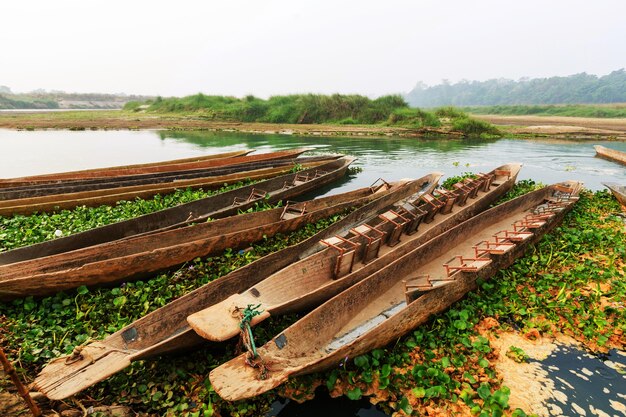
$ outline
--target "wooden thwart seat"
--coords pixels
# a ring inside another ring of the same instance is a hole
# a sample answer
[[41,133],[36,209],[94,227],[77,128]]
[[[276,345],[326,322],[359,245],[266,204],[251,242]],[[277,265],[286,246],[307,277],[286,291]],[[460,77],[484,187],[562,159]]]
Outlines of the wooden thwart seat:
[[404,218],[409,219],[405,227],[404,226],[404,231],[407,235],[411,235],[417,231],[420,224],[427,214],[427,212],[421,209],[410,202],[406,202],[396,209],[397,213]]
[[423,293],[432,289],[433,287],[429,274],[422,274],[412,277],[408,278],[407,280],[403,280],[406,303],[409,304],[416,299]]
[[[388,210],[388,211],[378,216],[383,222],[391,225],[391,230],[388,232],[387,245],[392,247],[399,243],[401,235],[405,226],[410,220],[393,210]],[[384,225],[380,227],[389,227]]]
[[323,170],[316,170],[312,173],[302,174],[296,174],[291,182],[285,181],[283,185],[283,189],[288,189],[305,183],[314,179],[316,179],[324,175],[328,174],[328,172]]
[[481,191],[485,192],[489,191],[489,189],[492,183],[494,176],[495,175],[489,174],[479,173],[477,175],[482,182],[480,189]]
[[367,224],[363,224],[350,230],[351,233],[364,239],[367,243],[364,245],[363,253],[361,259],[364,264],[377,257],[385,235],[385,233]]
[[504,181],[510,180],[511,176],[511,171],[509,170],[497,169],[493,171],[494,175],[494,177],[492,181],[492,185],[499,185],[503,182],[500,178],[504,177]]
[[466,187],[470,189],[469,198],[476,198],[479,190],[482,185],[482,180],[478,179],[468,178],[463,179],[463,183]]
[[515,244],[511,242],[493,242],[486,240],[479,242],[474,246],[475,254],[475,258],[480,258],[486,255],[502,255],[508,252],[514,248]]
[[506,241],[515,242],[521,242],[526,240],[533,236],[533,233],[528,231],[516,231],[502,230],[493,235],[497,243],[508,242]]
[[453,185],[454,189],[455,188],[454,192],[457,196],[456,200],[456,204],[459,206],[464,206],[466,203],[468,198],[472,191],[472,189],[468,187],[464,184],[460,182]]
[[491,263],[491,259],[478,257],[474,258],[466,258],[461,255],[457,255],[443,265],[446,272],[446,276],[450,277],[453,273],[457,271],[470,272],[477,272]]
[[419,198],[423,203],[418,206],[419,208],[427,213],[423,220],[426,223],[430,223],[434,218],[434,217],[445,204],[439,200],[435,197],[429,194],[424,194]]
[[253,188],[250,194],[247,198],[235,197],[233,202],[233,206],[236,206],[251,202],[252,201],[259,200],[265,198],[268,194],[266,191],[260,190]]
[[513,224],[514,231],[523,231],[527,229],[536,229],[541,227],[545,225],[545,220],[538,219],[531,216],[527,216],[523,219],[517,220]]
[[304,215],[306,212],[306,202],[302,203],[301,202],[287,201],[287,202],[280,217],[281,220],[292,219]]
[[383,179],[382,178],[378,178],[375,182],[371,184],[369,188],[372,193],[373,194],[377,192],[383,188],[383,186],[385,190],[389,190],[391,187],[391,185]]
[[338,253],[333,270],[333,278],[338,278],[351,272],[353,267],[357,248],[359,245],[340,236],[335,236],[330,238],[321,240],[320,243],[338,251]]
[[438,189],[435,191],[439,194],[437,197],[444,205],[441,207],[440,212],[442,214],[447,214],[451,212],[457,197],[455,193],[444,189]]

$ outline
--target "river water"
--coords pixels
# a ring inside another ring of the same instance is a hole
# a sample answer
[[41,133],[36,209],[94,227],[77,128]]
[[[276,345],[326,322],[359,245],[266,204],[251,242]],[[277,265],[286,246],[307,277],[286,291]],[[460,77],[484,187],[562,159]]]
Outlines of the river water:
[[[263,152],[299,147],[313,148],[312,153],[341,153],[358,157],[355,165],[364,169],[360,173],[308,196],[329,194],[369,185],[380,177],[390,181],[408,177],[416,178],[436,170],[444,172],[446,176],[457,175],[467,171],[488,171],[507,162],[520,162],[525,165],[517,179],[533,179],[547,184],[570,179],[582,181],[592,190],[601,189],[603,180],[626,184],[626,169],[621,165],[595,157],[594,145],[598,144],[626,152],[626,142],[533,140],[502,139],[497,140],[421,139],[359,137],[355,138],[228,133],[218,132],[118,131],[13,131],[0,129],[0,178],[4,178],[107,166],[149,162],[245,149],[254,149]],[[318,414],[377,417],[386,415],[365,402],[353,403],[345,399],[332,400],[322,394],[314,401],[299,405],[289,402],[277,402],[268,415],[286,417],[305,416]],[[606,372],[595,379],[598,384],[575,388],[579,394],[602,401],[618,401],[599,388],[605,386]],[[572,363],[579,362],[578,353],[569,351],[554,359]],[[585,415],[578,410],[559,403],[565,415]],[[622,375],[610,374],[618,385]],[[596,358],[595,369],[601,369],[602,361]],[[589,405],[577,398],[583,409]],[[612,392],[626,392],[618,388]]]
[[626,184],[626,169],[618,164],[595,157],[593,145],[599,144],[626,152],[626,142],[525,140],[510,139],[486,140],[383,138],[358,138],[251,134],[211,132],[127,131],[16,131],[0,129],[0,178],[4,178],[106,166],[148,162],[244,149],[256,149],[258,153],[297,147],[308,147],[314,149],[313,153],[335,152],[357,156],[355,165],[364,169],[359,175],[333,188],[332,192],[341,192],[347,189],[369,185],[380,177],[389,181],[409,177],[418,177],[435,170],[444,172],[446,176],[457,175],[467,171],[488,171],[499,165],[509,162],[522,162],[524,166],[518,179],[530,178],[548,184],[569,179],[583,181],[588,189],[600,189],[604,180]]

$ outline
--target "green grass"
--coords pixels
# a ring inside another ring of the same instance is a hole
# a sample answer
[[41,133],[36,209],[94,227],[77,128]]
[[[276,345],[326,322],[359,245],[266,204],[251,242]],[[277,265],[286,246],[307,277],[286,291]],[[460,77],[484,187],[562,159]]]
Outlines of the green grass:
[[470,113],[477,114],[509,115],[527,115],[550,116],[584,117],[599,118],[626,118],[626,104],[617,104],[595,105],[578,104],[574,105],[511,105],[489,106],[462,107],[464,110]]

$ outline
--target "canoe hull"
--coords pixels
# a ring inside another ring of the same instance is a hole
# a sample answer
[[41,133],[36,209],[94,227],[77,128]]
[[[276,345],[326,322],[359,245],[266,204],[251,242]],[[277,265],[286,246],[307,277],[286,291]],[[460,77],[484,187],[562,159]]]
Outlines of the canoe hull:
[[267,380],[258,380],[257,370],[245,365],[245,354],[211,371],[210,377],[215,391],[226,400],[237,400],[254,396],[280,385],[290,377],[328,369],[347,357],[351,358],[377,347],[386,345],[427,320],[431,316],[444,310],[471,290],[476,288],[476,280],[489,278],[499,270],[512,264],[516,258],[522,255],[527,247],[536,242],[547,232],[557,225],[573,204],[560,211],[536,231],[531,238],[519,243],[508,253],[492,259],[491,264],[476,273],[459,273],[453,282],[431,290],[363,333],[330,350],[330,341],[343,332],[342,328],[362,311],[367,311],[370,304],[394,285],[400,277],[419,271],[420,266],[432,261],[461,244],[467,245],[468,237],[475,236],[493,219],[502,218],[535,206],[545,200],[551,193],[550,189],[544,188],[493,208],[455,227],[393,262],[376,273],[318,307],[258,350],[262,358],[272,364]]
[[[89,366],[92,362],[89,357],[69,365],[64,364],[65,358],[60,358],[50,363],[41,373],[35,381],[35,387],[51,399],[62,399],[74,394],[89,386],[110,376],[124,367],[127,362],[143,359],[157,355],[191,348],[207,341],[197,335],[188,325],[186,319],[190,314],[219,302],[234,293],[240,292],[253,285],[266,276],[298,260],[307,253],[315,251],[320,239],[327,238],[346,231],[403,197],[410,195],[412,190],[405,188],[400,188],[393,193],[389,193],[356,210],[337,222],[303,242],[266,256],[203,286],[175,300],[164,307],[145,316],[103,340],[104,352],[123,351],[125,356],[119,357],[103,354],[96,367]],[[131,341],[128,337],[129,333],[135,336]]]
[[617,150],[604,147],[605,146],[596,145],[594,147],[596,151],[596,156],[601,157],[608,160],[626,165],[626,152],[622,152]]
[[0,253],[0,265],[29,260],[79,249],[120,239],[182,226],[192,222],[201,222],[209,218],[218,219],[235,214],[240,210],[244,211],[255,205],[256,200],[234,206],[232,202],[236,199],[247,199],[254,188],[268,192],[267,203],[273,203],[295,197],[336,180],[344,176],[353,159],[348,157],[343,157],[318,166],[306,169],[298,174],[314,176],[317,169],[330,173],[294,187],[284,188],[284,183],[291,183],[297,175],[290,173],[254,184],[174,207],[127,220],[100,227],[65,237]]

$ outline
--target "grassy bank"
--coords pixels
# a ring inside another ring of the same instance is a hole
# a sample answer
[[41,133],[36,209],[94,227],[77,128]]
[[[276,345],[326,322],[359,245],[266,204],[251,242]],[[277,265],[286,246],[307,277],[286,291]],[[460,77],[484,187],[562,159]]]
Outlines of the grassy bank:
[[618,104],[579,104],[557,105],[509,105],[485,106],[463,107],[463,110],[473,114],[508,115],[525,115],[548,116],[582,117],[591,118],[626,118],[626,103],[620,103]]
[[[511,267],[498,273],[494,279],[483,282],[478,290],[392,345],[349,360],[328,372],[295,379],[282,388],[251,400],[234,403],[223,402],[213,391],[208,378],[210,369],[235,356],[235,343],[225,343],[219,349],[203,348],[182,356],[168,356],[158,360],[136,362],[124,371],[67,401],[74,408],[99,404],[126,404],[144,415],[195,416],[261,416],[279,394],[300,399],[310,398],[315,387],[352,398],[371,397],[388,411],[418,415],[526,415],[526,410],[510,410],[509,401],[515,394],[515,386],[507,387],[495,365],[499,352],[492,346],[492,337],[499,332],[517,329],[524,335],[554,335],[561,329],[594,351],[615,347],[624,350],[626,325],[626,289],[623,278],[626,256],[622,219],[612,215],[620,209],[617,203],[607,192],[585,193],[560,227],[545,237]],[[70,353],[75,345],[102,338],[141,316],[192,290],[264,255],[300,241],[340,218],[336,216],[291,234],[264,240],[245,253],[226,252],[209,258],[195,260],[184,268],[147,279],[114,287],[89,290],[82,288],[39,300],[27,298],[0,305],[0,324],[9,356],[15,361],[23,377],[29,382],[52,357]],[[12,246],[50,239],[50,234],[33,235],[33,225],[46,217],[32,216],[30,220],[13,223],[3,220],[3,232]],[[263,343],[298,318],[294,315],[269,319],[254,329],[257,342]],[[529,180],[517,185],[510,196],[529,191],[536,186]],[[73,224],[72,212],[58,213],[60,225]],[[144,206],[146,202],[126,203],[123,212],[133,215],[133,205]],[[522,360],[525,355],[512,345],[510,351]],[[117,213],[109,217],[114,220],[127,215]]]
[[198,94],[181,98],[158,98],[144,102],[128,102],[124,109],[128,111],[144,112],[158,114],[192,114],[208,120],[254,123],[309,124],[353,125],[377,125],[418,129],[440,133],[439,129],[469,137],[488,136],[498,136],[500,131],[488,123],[476,120],[458,109],[448,108],[436,109],[430,112],[415,108],[410,108],[402,97],[395,95],[385,96],[373,99],[358,95],[317,95],[311,94],[301,95],[273,96],[266,100],[251,96],[241,98]]

